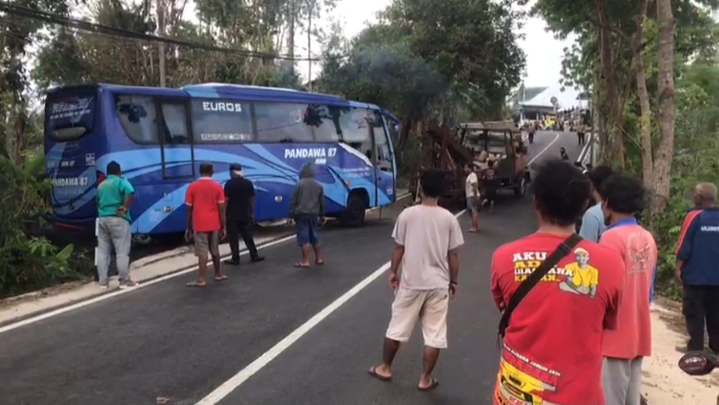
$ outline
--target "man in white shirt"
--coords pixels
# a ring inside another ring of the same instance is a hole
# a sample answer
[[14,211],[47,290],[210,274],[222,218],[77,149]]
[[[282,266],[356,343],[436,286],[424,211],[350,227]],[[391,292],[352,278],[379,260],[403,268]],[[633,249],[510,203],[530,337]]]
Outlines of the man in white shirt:
[[480,196],[478,185],[478,178],[471,165],[467,164],[464,169],[466,175],[465,186],[467,209],[471,215],[471,227],[468,232],[478,232],[478,213],[481,205]]
[[389,283],[395,294],[392,310],[392,315],[383,345],[383,363],[369,369],[369,374],[382,381],[392,381],[392,364],[401,343],[408,341],[417,320],[420,319],[425,346],[423,360],[423,371],[417,384],[420,391],[431,391],[440,384],[431,376],[441,349],[447,349],[447,316],[450,297],[456,293],[459,264],[458,248],[465,243],[456,216],[438,205],[438,199],[444,190],[444,173],[437,171],[430,171],[421,176],[422,204],[405,209],[399,216],[392,235],[395,242],[392,254]]

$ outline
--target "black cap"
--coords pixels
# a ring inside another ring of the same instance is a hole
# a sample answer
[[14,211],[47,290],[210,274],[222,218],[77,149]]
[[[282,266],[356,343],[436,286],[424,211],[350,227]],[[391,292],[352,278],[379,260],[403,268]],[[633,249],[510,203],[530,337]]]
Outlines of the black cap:
[[242,166],[238,163],[234,163],[229,166],[230,171],[240,171],[242,170]]

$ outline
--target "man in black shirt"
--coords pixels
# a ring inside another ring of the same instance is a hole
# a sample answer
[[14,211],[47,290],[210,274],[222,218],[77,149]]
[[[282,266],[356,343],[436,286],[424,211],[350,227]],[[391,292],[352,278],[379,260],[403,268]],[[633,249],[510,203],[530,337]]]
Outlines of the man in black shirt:
[[249,251],[252,262],[258,262],[264,260],[264,257],[259,256],[251,232],[251,226],[254,221],[254,209],[255,191],[252,182],[243,177],[242,172],[242,168],[240,164],[235,163],[230,166],[231,179],[227,181],[224,188],[226,201],[226,206],[227,230],[232,257],[224,263],[230,265],[239,265],[240,261],[239,236],[241,235],[245,244]]

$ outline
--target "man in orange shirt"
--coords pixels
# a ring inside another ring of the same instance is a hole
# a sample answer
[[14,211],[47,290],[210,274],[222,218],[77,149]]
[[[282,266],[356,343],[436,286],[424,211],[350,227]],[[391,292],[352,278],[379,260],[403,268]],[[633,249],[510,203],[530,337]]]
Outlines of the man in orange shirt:
[[200,178],[189,186],[186,195],[187,216],[185,236],[187,240],[194,239],[195,250],[198,258],[198,265],[199,273],[196,281],[187,283],[187,287],[205,287],[208,262],[207,256],[208,252],[212,257],[215,274],[215,281],[225,281],[228,277],[222,273],[220,261],[219,242],[226,237],[225,197],[222,185],[212,179],[213,173],[213,167],[211,163],[201,163],[200,168]]
[[617,329],[605,331],[603,342],[603,355],[602,384],[607,405],[640,405],[640,396],[643,358],[651,355],[651,323],[649,299],[657,257],[657,247],[652,234],[639,225],[634,215],[644,209],[645,193],[642,181],[625,175],[613,175],[602,184],[602,207],[607,228],[602,234],[599,243],[619,253],[624,260],[623,277],[623,295],[618,308]]

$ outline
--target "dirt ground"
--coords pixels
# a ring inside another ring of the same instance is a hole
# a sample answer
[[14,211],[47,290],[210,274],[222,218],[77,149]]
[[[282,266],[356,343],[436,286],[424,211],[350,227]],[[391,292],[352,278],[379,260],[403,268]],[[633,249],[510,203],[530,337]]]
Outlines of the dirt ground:
[[682,354],[678,351],[678,347],[685,346],[687,339],[680,304],[659,298],[654,304],[652,311],[652,356],[644,360],[643,369],[643,391],[649,405],[710,405],[717,404],[717,396],[719,392],[719,369],[716,373],[703,377],[693,377],[685,374],[678,368],[677,363]]

